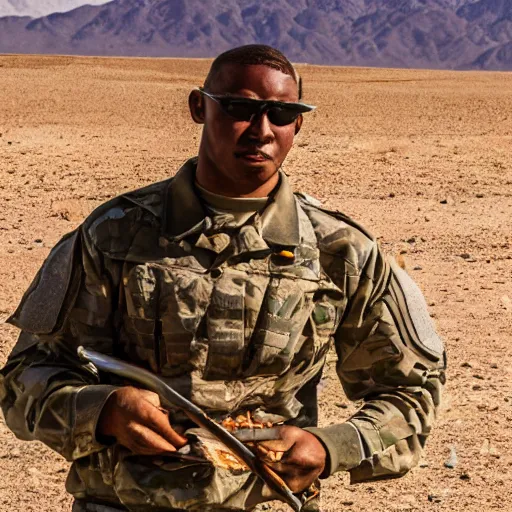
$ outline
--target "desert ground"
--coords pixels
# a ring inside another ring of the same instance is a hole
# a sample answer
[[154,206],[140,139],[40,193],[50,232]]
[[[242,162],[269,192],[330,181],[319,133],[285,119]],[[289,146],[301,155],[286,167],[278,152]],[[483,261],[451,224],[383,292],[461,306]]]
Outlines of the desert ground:
[[[447,349],[449,368],[443,405],[420,466],[401,479],[350,486],[346,474],[337,474],[324,484],[322,511],[472,511],[512,510],[512,143],[512,74],[316,67],[300,66],[305,86],[305,101],[318,105],[318,110],[308,116],[284,167],[296,189],[312,194],[330,208],[341,210],[372,230],[388,254],[400,256],[424,293]],[[19,56],[0,56],[0,285],[0,313],[2,321],[13,311],[43,260],[62,235],[76,227],[89,212],[110,197],[173,175],[181,163],[196,152],[201,129],[188,118],[187,97],[191,88],[202,83],[210,61]],[[72,500],[63,489],[68,463],[38,442],[22,443],[11,434],[0,415],[0,511],[69,512]],[[345,419],[357,408],[344,397],[331,360],[320,386],[321,421],[324,426]],[[0,327],[0,367],[16,341],[17,330],[6,324]],[[451,470],[443,465],[455,449],[458,463]]]

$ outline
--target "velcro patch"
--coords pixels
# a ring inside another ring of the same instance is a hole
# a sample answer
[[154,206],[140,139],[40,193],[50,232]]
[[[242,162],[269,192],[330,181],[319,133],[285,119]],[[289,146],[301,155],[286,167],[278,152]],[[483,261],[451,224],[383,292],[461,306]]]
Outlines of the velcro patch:
[[422,349],[440,358],[443,354],[444,350],[443,342],[437,333],[433,322],[429,314],[427,304],[421,290],[413,280],[396,262],[392,261],[391,265],[393,273],[396,278],[405,298],[408,313],[416,331],[417,337],[416,341]]
[[54,330],[67,294],[73,270],[73,262],[76,242],[78,237],[76,230],[63,238],[52,250],[27,291],[16,311],[7,321],[25,331],[36,334],[49,334]]

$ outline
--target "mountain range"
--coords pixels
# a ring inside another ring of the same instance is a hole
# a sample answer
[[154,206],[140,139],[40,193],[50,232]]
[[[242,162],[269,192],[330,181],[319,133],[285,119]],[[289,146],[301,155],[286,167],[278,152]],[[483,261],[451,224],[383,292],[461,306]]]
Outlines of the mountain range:
[[[175,57],[211,57],[231,47],[256,42],[269,44],[281,49],[292,61],[334,65],[460,69],[512,70],[512,0],[115,0],[102,5],[84,5],[73,10],[37,18],[12,16],[0,18],[0,53],[57,53],[64,54]],[[27,0],[8,0],[13,3]]]
[[57,12],[66,12],[85,4],[98,5],[107,3],[109,0],[0,0],[0,17],[11,16],[25,16],[38,17]]

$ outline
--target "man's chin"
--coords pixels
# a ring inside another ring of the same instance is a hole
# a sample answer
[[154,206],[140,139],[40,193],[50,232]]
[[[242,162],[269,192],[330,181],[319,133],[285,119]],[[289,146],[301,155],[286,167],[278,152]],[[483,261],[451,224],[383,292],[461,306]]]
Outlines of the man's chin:
[[273,164],[269,165],[267,162],[267,164],[257,165],[247,165],[237,166],[237,175],[241,181],[245,181],[246,183],[250,183],[256,185],[262,185],[270,179],[276,174],[277,170]]
[[[277,170],[273,162],[267,159],[263,160],[254,160],[243,158],[236,158],[235,165],[236,169],[240,171],[240,172],[236,174],[249,174],[262,175],[264,181],[273,175]],[[266,179],[263,177],[266,176]]]

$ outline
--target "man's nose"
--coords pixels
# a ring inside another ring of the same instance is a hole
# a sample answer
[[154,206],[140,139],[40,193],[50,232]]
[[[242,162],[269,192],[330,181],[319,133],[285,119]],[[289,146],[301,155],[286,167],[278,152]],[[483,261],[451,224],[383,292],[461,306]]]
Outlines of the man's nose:
[[268,119],[266,112],[262,112],[264,113],[257,114],[252,118],[250,126],[248,129],[248,133],[250,134],[251,138],[258,139],[259,142],[265,144],[271,142],[274,138],[274,133],[272,127],[272,125]]

